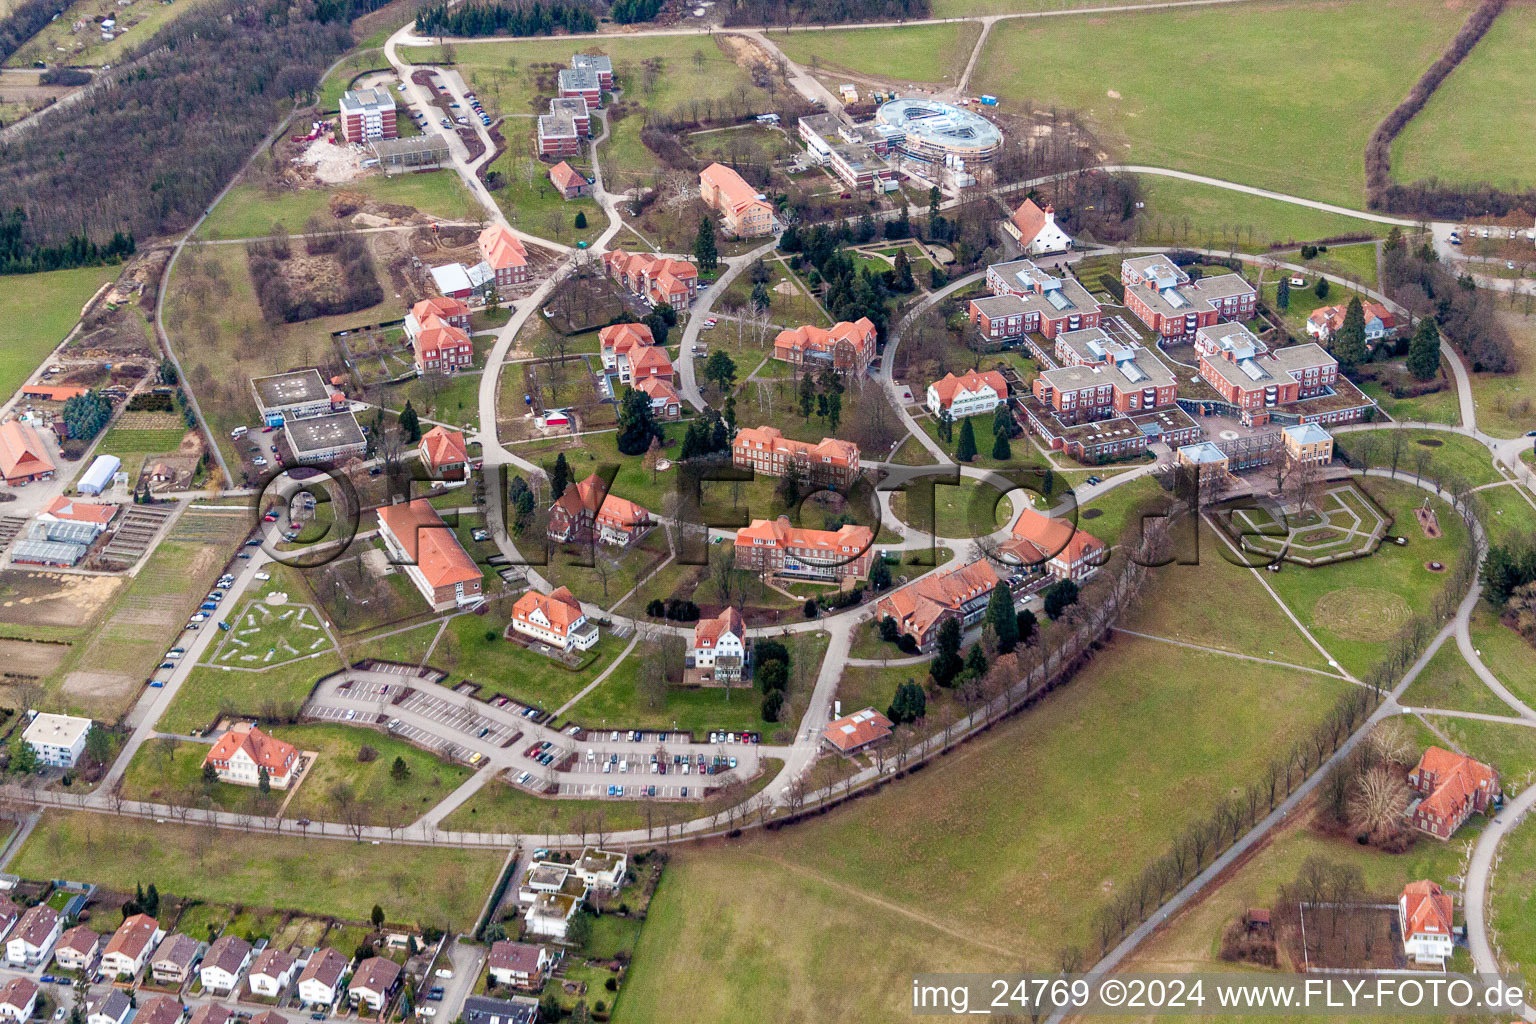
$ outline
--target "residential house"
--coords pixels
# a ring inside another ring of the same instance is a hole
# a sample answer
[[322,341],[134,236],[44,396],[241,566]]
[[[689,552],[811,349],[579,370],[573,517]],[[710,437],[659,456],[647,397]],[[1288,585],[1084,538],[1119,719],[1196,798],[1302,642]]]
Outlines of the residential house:
[[150,960],[151,976],[157,985],[180,988],[192,977],[194,967],[200,958],[205,947],[198,940],[181,933],[172,933],[160,942]]
[[765,425],[755,428],[741,427],[732,443],[733,465],[769,476],[784,476],[793,466],[803,484],[818,489],[850,488],[860,475],[860,449],[853,442],[827,437],[814,444],[785,437],[778,428]]
[[1418,880],[1405,886],[1398,903],[1400,932],[1405,955],[1420,964],[1442,964],[1453,955],[1454,943],[1452,918],[1453,910],[1452,898],[1437,884],[1428,880]]
[[133,1024],[179,1024],[185,1012],[185,1007],[176,997],[168,995],[157,995],[143,1002],[133,1020]]
[[250,1021],[250,1024],[291,1024],[284,1016],[272,1010],[266,1010],[256,1014]]
[[121,989],[112,987],[88,1000],[86,1007],[86,1024],[125,1024],[135,1014],[135,1009],[127,993]]
[[876,354],[876,329],[870,318],[864,317],[854,322],[841,321],[829,329],[812,324],[782,331],[775,337],[773,356],[795,367],[817,370],[828,367],[844,373],[865,373]]
[[57,523],[75,523],[88,524],[96,535],[106,531],[121,509],[121,505],[110,503],[92,503],[60,495],[54,498],[44,510],[36,516],[39,521]]
[[750,642],[747,637],[743,617],[738,609],[728,606],[716,616],[699,620],[695,627],[692,642],[686,656],[684,680],[692,685],[739,682],[743,676]]
[[394,97],[387,88],[347,90],[339,100],[338,132],[344,141],[351,143],[361,143],[384,139],[392,139],[398,136],[396,119],[397,115]]
[[86,739],[92,727],[92,721],[88,718],[50,713],[36,713],[23,732],[22,738],[34,751],[42,763],[50,766],[69,768],[75,766],[84,752]]
[[434,317],[447,324],[465,331],[470,330],[470,307],[459,299],[445,296],[433,296],[417,301],[405,317],[404,325],[407,337],[414,337],[429,317]]
[[406,332],[413,349],[414,364],[419,374],[434,373],[450,374],[472,366],[474,359],[473,344],[466,330],[429,313],[415,324],[415,331],[408,322]]
[[724,229],[727,234],[739,238],[759,237],[772,234],[776,225],[772,205],[734,170],[719,163],[712,163],[700,172],[700,194],[704,203],[721,214]]
[[187,1024],[228,1024],[234,1018],[234,1011],[220,1004],[211,1002],[204,1002],[196,1008],[188,1019]]
[[620,384],[635,385],[645,379],[660,379],[671,385],[676,383],[675,370],[664,348],[655,344],[654,337],[649,327],[640,323],[627,323],[607,326],[599,331],[600,353],[606,370],[615,374]]
[[[1394,335],[1399,325],[1396,316],[1381,303],[1365,299],[1362,303],[1366,343],[1372,344]],[[1347,313],[1348,303],[1341,304],[1315,309],[1307,320],[1306,329],[1308,335],[1324,343],[1329,341],[1337,330],[1342,327]]]
[[251,787],[259,787],[263,770],[267,775],[270,789],[285,791],[293,781],[298,764],[298,751],[294,746],[269,735],[250,722],[237,722],[228,729],[210,749],[203,764],[212,764],[220,781]]
[[660,377],[649,377],[640,381],[636,387],[650,398],[652,416],[660,420],[678,420],[681,415],[682,399],[672,384]]
[[1294,463],[1302,465],[1327,465],[1333,461],[1334,440],[1331,434],[1315,423],[1290,424],[1282,429],[1283,441],[1287,457]]
[[573,894],[559,892],[541,892],[535,896],[524,912],[524,928],[526,933],[559,941],[565,938],[570,920],[581,905],[582,900]]
[[593,184],[586,177],[563,160],[549,169],[548,176],[551,183],[561,195],[563,199],[568,201],[575,198],[592,195]]
[[402,567],[430,605],[436,608],[472,605],[482,600],[482,570],[465,551],[454,534],[427,499],[417,499],[406,503],[378,508],[379,534],[392,561]]
[[247,980],[251,991],[255,995],[267,998],[275,998],[282,994],[293,981],[296,965],[294,958],[284,951],[274,947],[269,947],[255,958],[251,965]]
[[510,999],[499,999],[482,996],[470,996],[465,999],[462,1010],[464,1024],[539,1024],[539,1001],[532,996],[520,997]]
[[819,580],[833,580],[867,577],[872,560],[874,533],[868,527],[844,523],[837,531],[793,527],[786,515],[773,520],[754,519],[749,526],[739,529],[735,536],[735,557],[738,568],[758,573]]
[[528,281],[530,270],[525,246],[511,230],[500,224],[492,224],[484,229],[478,237],[478,245],[483,259],[493,274],[495,284],[498,289],[512,288]]
[[1057,225],[1053,206],[1048,205],[1042,209],[1031,199],[1026,199],[1003,224],[1004,230],[1018,242],[1029,257],[1056,254],[1069,251],[1073,245],[1072,238]]
[[205,991],[215,994],[227,994],[234,991],[242,974],[252,959],[252,944],[231,933],[226,933],[210,944],[203,958],[199,972],[200,980]]
[[851,754],[890,737],[893,726],[892,722],[885,716],[871,707],[834,720],[825,726],[823,732],[823,740],[843,754]]
[[165,937],[165,931],[159,927],[157,920],[149,915],[140,913],[131,916],[124,920],[108,942],[102,957],[101,970],[108,978],[134,977],[144,968],[158,943]]
[[571,865],[572,872],[588,890],[610,895],[618,892],[623,885],[627,872],[627,855],[621,852],[604,850],[596,847],[585,847]]
[[1098,326],[1101,318],[1100,305],[1076,278],[1053,276],[1028,259],[989,265],[985,279],[993,295],[970,301],[968,318],[987,342],[1000,346],[1034,332],[1053,340],[1059,333]]
[[1225,320],[1247,321],[1256,314],[1257,292],[1240,274],[1232,273],[1194,279],[1165,255],[1155,254],[1124,260],[1120,277],[1125,289],[1125,305],[1147,326],[1165,339],[1174,340],[1193,335],[1200,328]]
[[60,971],[76,971],[89,976],[94,972],[104,948],[103,938],[88,926],[78,925],[64,932],[54,948],[54,962]]
[[354,1007],[366,1006],[376,1014],[381,1012],[388,1003],[398,985],[401,974],[400,966],[393,961],[383,957],[375,956],[363,960],[358,966],[349,983],[349,1002]]
[[433,479],[452,480],[464,479],[468,473],[469,463],[466,440],[462,432],[438,425],[423,434],[418,449],[423,465]]
[[588,620],[580,605],[568,588],[562,586],[547,595],[531,590],[523,594],[514,604],[511,625],[513,631],[561,650],[586,650],[594,646],[600,636],[597,625]]
[[1026,566],[1041,567],[1056,579],[1081,580],[1092,574],[1102,564],[1106,551],[1105,544],[1067,519],[1049,517],[1026,507],[1012,527],[1011,539],[1003,544],[1001,550]]
[[602,255],[604,268],[609,277],[619,282],[631,293],[654,307],[665,303],[676,309],[685,309],[696,297],[700,286],[696,265],[686,261],[647,253],[632,253],[622,250],[614,250]]
[[957,619],[964,630],[980,621],[999,581],[997,573],[986,560],[978,560],[948,571],[927,575],[890,593],[878,602],[876,608],[877,620],[892,618],[903,634],[911,636],[921,649],[927,650],[937,637],[940,628],[947,619]]
[[0,477],[8,486],[21,486],[34,481],[51,479],[55,472],[55,466],[38,432],[31,424],[16,419],[0,424]]
[[0,895],[0,940],[5,937],[20,918],[22,909],[8,897]]
[[636,503],[609,493],[607,483],[595,473],[581,481],[570,483],[551,507],[548,529],[548,537],[557,543],[581,542],[595,537],[598,542],[626,548],[642,538],[655,523],[649,511]]
[[46,962],[62,931],[62,920],[56,912],[45,904],[38,904],[24,911],[6,938],[6,961],[13,966],[36,966]]
[[338,998],[340,981],[349,964],[347,958],[332,948],[327,947],[311,955],[299,977],[298,994],[301,1005],[305,1007],[328,1007],[334,1004]]
[[539,945],[501,940],[492,944],[488,960],[489,976],[496,984],[532,990],[541,989],[552,960],[547,949]]
[[1001,373],[994,370],[980,372],[973,370],[959,377],[951,372],[941,379],[930,384],[926,393],[926,405],[936,418],[946,411],[952,420],[991,413],[1007,399],[1008,386]]
[[0,1020],[23,1022],[29,1020],[35,1010],[39,989],[36,983],[25,977],[11,977],[0,989]]
[[1408,785],[1422,796],[1408,808],[1406,813],[1414,827],[1440,839],[1449,839],[1473,813],[1486,813],[1499,802],[1501,795],[1499,775],[1491,766],[1436,746],[1426,749],[1419,762],[1407,777]]

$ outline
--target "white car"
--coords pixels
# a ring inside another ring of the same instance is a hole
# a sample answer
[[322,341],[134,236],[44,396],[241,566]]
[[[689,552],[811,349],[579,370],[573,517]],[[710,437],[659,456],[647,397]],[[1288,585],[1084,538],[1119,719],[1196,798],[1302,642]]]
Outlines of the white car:
[[436,1013],[436,1008],[429,1006],[419,1006],[417,1010],[418,1015],[423,1018],[430,1018],[434,1017]]
[[454,975],[452,968],[440,968],[435,971],[435,975],[440,978],[451,979]]
[[271,574],[264,572],[258,572],[254,574],[254,579],[261,581],[269,581],[271,578]]

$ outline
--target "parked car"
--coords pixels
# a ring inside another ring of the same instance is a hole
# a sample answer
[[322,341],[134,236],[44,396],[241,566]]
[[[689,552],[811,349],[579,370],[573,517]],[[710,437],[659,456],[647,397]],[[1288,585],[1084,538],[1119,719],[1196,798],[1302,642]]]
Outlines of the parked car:
[[268,573],[259,571],[254,574],[254,579],[261,581],[267,581],[271,579],[271,575]]

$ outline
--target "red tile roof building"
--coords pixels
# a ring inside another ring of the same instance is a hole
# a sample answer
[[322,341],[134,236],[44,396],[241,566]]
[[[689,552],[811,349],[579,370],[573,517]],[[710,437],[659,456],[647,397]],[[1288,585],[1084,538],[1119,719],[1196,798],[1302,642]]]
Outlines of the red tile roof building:
[[462,432],[437,425],[422,436],[418,449],[424,465],[433,479],[455,480],[464,478],[468,470],[469,460],[465,438]]
[[133,1019],[134,1024],[178,1024],[185,1012],[185,1007],[176,997],[168,995],[157,995],[142,1003]]
[[584,175],[563,160],[549,169],[548,176],[551,183],[565,200],[591,195],[593,186]]
[[786,515],[773,520],[753,520],[749,526],[739,529],[735,537],[735,559],[738,567],[749,571],[823,580],[867,577],[872,559],[874,534],[868,527],[846,524],[834,531],[793,527]]
[[452,530],[446,525],[427,499],[417,499],[407,503],[378,508],[379,533],[393,561],[403,566],[407,575],[432,606],[436,607],[454,604],[462,606],[474,603],[482,598],[482,571],[464,550]]
[[1420,880],[1407,884],[1399,899],[1399,924],[1405,953],[1412,956],[1417,963],[1442,964],[1452,956],[1454,948],[1452,899],[1440,886],[1430,880]]
[[15,486],[38,480],[51,479],[55,471],[55,467],[36,429],[30,424],[14,419],[0,425],[0,476],[7,485]]
[[1004,224],[1005,230],[1017,240],[1028,255],[1035,256],[1066,252],[1072,248],[1072,238],[1057,226],[1053,206],[1047,205],[1043,210],[1031,199],[1026,199]]
[[93,971],[103,949],[102,937],[92,929],[84,925],[78,925],[64,932],[54,949],[55,964],[62,970]]
[[105,530],[120,511],[121,506],[110,503],[92,503],[60,495],[55,497],[37,517],[42,520],[47,521],[87,523],[96,528],[98,533]]
[[1126,259],[1122,264],[1121,280],[1125,288],[1125,304],[1145,325],[1169,340],[1193,335],[1197,329],[1225,320],[1247,321],[1256,314],[1256,291],[1240,274],[1231,273],[1193,279],[1164,254]]
[[617,375],[619,383],[633,385],[644,379],[659,379],[671,384],[675,383],[675,371],[664,349],[656,344],[650,328],[642,323],[626,323],[607,326],[599,331],[600,351],[605,369]]
[[684,308],[692,302],[698,291],[698,272],[693,263],[652,254],[613,250],[601,256],[605,270],[612,279],[620,282],[630,293],[643,299],[653,307],[665,303],[679,309]]
[[778,428],[766,425],[755,428],[744,427],[738,431],[732,445],[733,465],[769,476],[784,476],[791,464],[796,468],[803,483],[819,488],[850,488],[860,475],[860,450],[853,442],[827,437],[814,444],[785,437]]
[[159,926],[157,920],[149,915],[140,913],[131,916],[124,920],[108,942],[103,954],[101,968],[103,973],[110,977],[133,976],[145,966],[155,946],[166,934]]
[[415,328],[411,327],[413,320],[418,324],[424,322],[428,316],[435,316],[446,323],[467,331],[470,326],[470,307],[459,299],[443,296],[434,296],[420,300],[413,305],[405,320],[407,335],[412,334]]
[[926,405],[935,416],[946,410],[956,420],[970,416],[991,413],[1008,397],[1008,386],[1001,373],[994,370],[980,372],[973,370],[959,377],[951,373],[929,385],[926,396]]
[[581,481],[568,484],[564,492],[551,508],[548,532],[550,539],[558,543],[584,542],[594,537],[600,543],[627,547],[639,540],[655,524],[649,511],[636,503],[609,493],[607,483],[595,473]]
[[878,602],[876,608],[877,619],[892,618],[902,633],[911,636],[922,650],[931,645],[944,621],[953,618],[960,620],[962,628],[967,628],[980,621],[999,579],[995,570],[984,560],[978,560],[949,571],[931,574],[892,592]]
[[413,332],[407,322],[407,334],[413,346],[415,363],[418,373],[434,372],[450,374],[473,365],[473,345],[466,331],[431,314],[418,321],[417,329]]
[[892,723],[887,717],[872,708],[867,708],[831,722],[824,728],[823,737],[826,742],[844,754],[852,753],[888,738],[892,730]]
[[1067,519],[1048,517],[1026,508],[1013,525],[1011,539],[1002,546],[1002,552],[1015,558],[1024,566],[1042,567],[1057,579],[1081,580],[1097,570],[1107,549],[1104,543]]
[[501,985],[529,989],[540,988],[551,961],[548,950],[542,946],[505,940],[498,940],[492,944],[488,959],[488,971],[492,980]]
[[230,727],[208,752],[203,763],[213,765],[221,781],[239,785],[258,787],[262,768],[266,770],[273,790],[286,790],[293,780],[298,763],[298,752],[295,747],[265,733],[252,723],[239,722]]
[[740,239],[773,234],[775,222],[772,206],[734,170],[719,163],[713,163],[700,172],[700,194],[705,204],[721,213],[725,232]]
[[494,274],[495,283],[499,289],[512,287],[526,282],[530,278],[526,247],[507,227],[500,224],[492,224],[484,229],[478,237],[478,245],[483,258]]
[[523,594],[514,604],[511,625],[513,631],[562,650],[570,649],[585,650],[596,644],[599,634],[597,626],[588,620],[579,602],[567,587],[559,587],[547,595],[531,590]]
[[1490,766],[1439,747],[1430,746],[1406,779],[1410,786],[1423,797],[1409,808],[1409,817],[1415,828],[1441,839],[1449,839],[1473,813],[1487,813],[1501,795],[1499,774]]
[[636,387],[651,399],[652,415],[658,419],[669,420],[679,419],[681,415],[682,399],[672,384],[659,377],[648,377],[638,382]]
[[29,1020],[35,1009],[39,989],[36,983],[25,977],[12,977],[0,987],[0,1019],[15,1022],[23,1022]]
[[[1348,305],[1343,303],[1317,309],[1309,316],[1306,327],[1307,334],[1323,342],[1328,341],[1338,329],[1342,327],[1347,313]],[[1374,342],[1392,334],[1398,326],[1396,316],[1383,305],[1374,301],[1365,300],[1362,304],[1366,342]]]
[[733,607],[727,607],[714,617],[700,619],[695,627],[691,646],[686,655],[685,670],[685,681],[696,685],[740,680],[746,663],[749,642],[747,637],[744,620],[739,610]]
[[797,367],[821,368],[829,366],[841,372],[865,372],[876,355],[876,329],[872,321],[866,317],[854,322],[841,321],[829,330],[815,325],[807,325],[779,332],[774,341],[774,357]]

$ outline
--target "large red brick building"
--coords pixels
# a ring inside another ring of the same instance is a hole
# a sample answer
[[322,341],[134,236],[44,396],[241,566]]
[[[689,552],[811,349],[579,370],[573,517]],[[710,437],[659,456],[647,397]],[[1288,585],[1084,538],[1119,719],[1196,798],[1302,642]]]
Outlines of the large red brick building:
[[774,520],[753,520],[751,524],[737,531],[735,539],[736,567],[756,572],[824,580],[867,577],[872,562],[874,534],[868,527],[846,524],[835,531],[808,529],[792,527],[786,515]]
[[1070,425],[1171,406],[1175,403],[1177,383],[1173,373],[1155,356],[1143,349],[1111,343],[1105,344],[1095,338],[1086,340],[1080,350],[1070,345],[1067,349],[1079,360],[1041,373],[1032,384],[1033,395],[1043,404],[1049,407],[1064,424]]
[[[1247,425],[1268,424],[1274,407],[1328,394],[1339,378],[1337,361],[1314,342],[1267,351],[1240,346],[1201,353],[1200,374],[1239,414]],[[1354,419],[1363,411],[1357,410]]]
[[498,289],[509,288],[526,282],[529,278],[529,268],[526,248],[513,232],[503,225],[493,224],[484,229],[478,239],[478,245],[483,259],[494,275],[495,283]]
[[609,277],[621,283],[631,293],[643,299],[653,307],[665,303],[678,310],[687,307],[698,294],[698,271],[693,263],[650,254],[614,250],[602,255],[603,266]]
[[814,444],[785,437],[777,428],[765,425],[757,428],[741,428],[734,439],[732,449],[733,465],[769,476],[783,476],[791,465],[795,466],[802,482],[815,486],[835,489],[850,487],[860,474],[860,449],[852,442],[827,437]]
[[1098,326],[1101,319],[1100,306],[1083,285],[1071,277],[1055,277],[1026,259],[988,266],[986,281],[993,295],[970,301],[968,318],[985,339],[999,344],[1034,332],[1052,340],[1060,333]]
[[1473,813],[1486,813],[1498,802],[1501,792],[1498,772],[1490,766],[1442,748],[1430,746],[1407,777],[1408,784],[1423,797],[1410,807],[1409,815],[1414,827],[1441,839],[1449,839]]
[[877,619],[892,618],[903,634],[911,636],[921,649],[927,649],[936,638],[939,629],[947,619],[958,619],[963,629],[972,626],[982,618],[993,591],[1000,581],[997,573],[984,558],[949,571],[932,574],[896,590],[879,601],[876,607]]
[[774,357],[796,367],[815,368],[830,367],[840,372],[865,372],[876,354],[876,327],[868,317],[852,322],[839,322],[829,329],[808,325],[782,331],[774,339]]
[[1199,329],[1226,320],[1247,321],[1256,314],[1257,293],[1240,274],[1230,273],[1193,280],[1166,255],[1156,254],[1126,260],[1122,263],[1121,282],[1125,289],[1125,305],[1146,325],[1165,339],[1178,339],[1193,335]]

